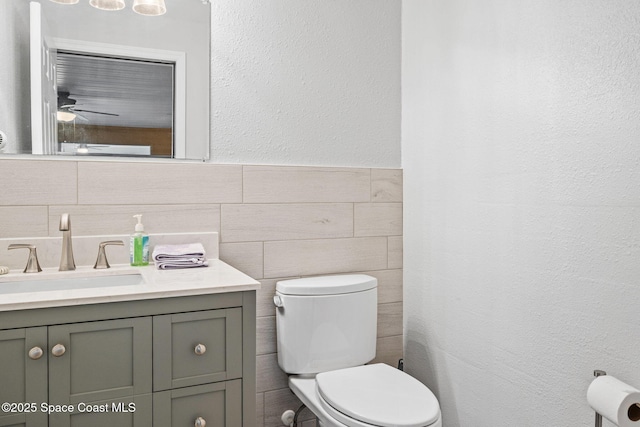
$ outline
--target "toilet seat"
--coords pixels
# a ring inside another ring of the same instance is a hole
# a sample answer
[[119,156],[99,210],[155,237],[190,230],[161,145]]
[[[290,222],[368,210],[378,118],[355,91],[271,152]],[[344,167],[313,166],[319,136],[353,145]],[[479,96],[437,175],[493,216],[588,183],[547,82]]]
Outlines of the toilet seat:
[[323,409],[337,420],[348,426],[411,427],[423,427],[433,425],[440,417],[440,409],[436,397],[428,388],[408,374],[384,364],[374,364],[320,373],[316,377],[316,390]]

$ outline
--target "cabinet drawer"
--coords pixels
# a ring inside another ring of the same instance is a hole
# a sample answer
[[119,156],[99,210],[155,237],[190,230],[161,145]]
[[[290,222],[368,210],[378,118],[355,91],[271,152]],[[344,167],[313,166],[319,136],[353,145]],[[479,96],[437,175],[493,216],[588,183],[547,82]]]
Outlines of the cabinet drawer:
[[153,360],[154,382],[154,391],[158,391],[228,380],[242,377],[242,312],[240,308],[225,309],[157,316],[153,318],[154,354]]
[[233,427],[242,425],[242,384],[241,380],[228,381],[154,393],[153,402],[153,409],[154,427],[195,426],[198,418],[202,418],[201,422],[207,426],[226,426]]

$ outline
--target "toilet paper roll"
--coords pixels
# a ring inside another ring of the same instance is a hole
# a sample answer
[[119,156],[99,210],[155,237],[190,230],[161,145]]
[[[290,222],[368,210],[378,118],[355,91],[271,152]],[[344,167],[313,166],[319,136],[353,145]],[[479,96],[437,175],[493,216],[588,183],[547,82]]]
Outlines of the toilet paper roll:
[[620,427],[640,427],[640,391],[621,381],[609,375],[603,375],[594,379],[590,385],[587,392],[587,399],[589,404],[594,410],[613,423]]

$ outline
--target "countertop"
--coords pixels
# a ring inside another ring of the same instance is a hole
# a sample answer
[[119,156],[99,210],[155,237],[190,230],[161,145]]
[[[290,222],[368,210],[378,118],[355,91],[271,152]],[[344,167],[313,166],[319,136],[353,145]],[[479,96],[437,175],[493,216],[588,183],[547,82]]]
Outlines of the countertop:
[[[0,311],[6,311],[115,302],[222,293],[256,290],[260,288],[260,283],[219,259],[209,259],[209,267],[174,270],[157,270],[153,264],[143,267],[132,267],[128,265],[112,265],[112,269],[96,270],[89,266],[79,266],[75,271],[61,272],[54,268],[43,269],[42,273],[11,273],[0,276]],[[3,283],[10,282],[19,289],[18,281],[49,280],[98,277],[141,274],[143,284],[105,286],[86,288],[79,287],[70,289],[6,292],[2,290]]]

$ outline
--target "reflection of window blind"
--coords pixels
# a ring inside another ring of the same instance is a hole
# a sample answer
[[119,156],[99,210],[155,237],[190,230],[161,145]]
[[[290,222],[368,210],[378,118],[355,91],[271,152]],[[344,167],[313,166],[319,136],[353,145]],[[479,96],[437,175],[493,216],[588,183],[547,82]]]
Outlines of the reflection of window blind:
[[57,79],[58,93],[68,93],[70,109],[82,116],[80,123],[96,125],[147,128],[172,128],[173,122],[174,63],[72,52],[60,50],[57,56]]

